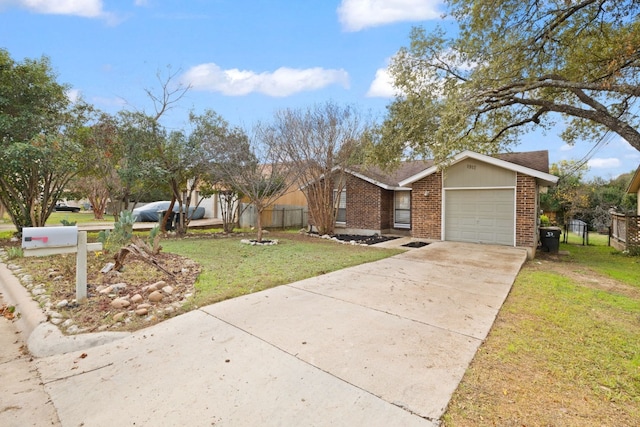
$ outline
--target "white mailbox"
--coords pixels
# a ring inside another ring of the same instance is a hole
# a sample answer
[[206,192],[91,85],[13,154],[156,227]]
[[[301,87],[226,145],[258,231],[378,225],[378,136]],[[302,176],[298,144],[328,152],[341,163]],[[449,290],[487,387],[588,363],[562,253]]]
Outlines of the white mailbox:
[[78,243],[78,230],[77,226],[61,226],[57,227],[24,227],[22,231],[22,249],[52,248],[71,247],[76,248]]

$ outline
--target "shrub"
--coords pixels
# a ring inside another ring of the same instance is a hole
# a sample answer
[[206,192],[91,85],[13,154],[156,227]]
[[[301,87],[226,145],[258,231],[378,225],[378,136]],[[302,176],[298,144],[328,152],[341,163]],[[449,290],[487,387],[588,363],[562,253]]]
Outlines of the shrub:
[[539,221],[540,219],[540,225],[544,227],[548,226],[550,225],[550,221],[548,217],[545,215],[540,215]]
[[135,219],[131,211],[124,211],[120,213],[118,221],[114,223],[114,227],[113,231],[105,230],[101,231],[98,235],[98,241],[102,243],[105,251],[110,252],[115,252],[130,243],[133,236],[133,224],[135,223]]

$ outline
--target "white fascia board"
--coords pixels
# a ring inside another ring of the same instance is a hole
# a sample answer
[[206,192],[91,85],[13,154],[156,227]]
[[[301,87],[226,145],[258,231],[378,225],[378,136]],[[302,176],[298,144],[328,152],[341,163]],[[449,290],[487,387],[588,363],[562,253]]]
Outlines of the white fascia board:
[[[557,176],[519,165],[489,156],[467,150],[455,155],[449,165],[452,165],[469,158],[490,164],[501,168],[517,172],[537,178],[544,185],[555,185],[559,179]],[[400,186],[406,186],[434,173],[438,170],[437,166],[432,166],[404,180],[399,183]]]

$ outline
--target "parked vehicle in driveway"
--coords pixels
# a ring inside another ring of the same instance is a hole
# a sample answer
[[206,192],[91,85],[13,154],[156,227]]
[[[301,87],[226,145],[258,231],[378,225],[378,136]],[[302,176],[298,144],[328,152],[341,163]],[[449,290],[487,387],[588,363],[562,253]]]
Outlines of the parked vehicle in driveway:
[[71,212],[76,213],[80,211],[81,209],[80,207],[72,206],[70,206],[63,202],[62,202],[55,204],[54,211],[65,212]]
[[[160,213],[167,211],[170,205],[170,201],[156,201],[137,208],[133,209],[132,213],[137,222],[158,222],[160,218]],[[198,207],[196,208],[189,206],[189,218],[193,220],[198,219],[203,219],[205,211],[203,207]],[[178,213],[179,207],[178,203],[175,203],[173,209],[173,213]]]

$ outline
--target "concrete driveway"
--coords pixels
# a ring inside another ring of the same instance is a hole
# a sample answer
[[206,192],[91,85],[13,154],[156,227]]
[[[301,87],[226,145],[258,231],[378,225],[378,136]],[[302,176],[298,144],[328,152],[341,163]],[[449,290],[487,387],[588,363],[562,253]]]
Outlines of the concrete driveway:
[[343,270],[201,308],[113,342],[79,351],[37,359],[36,366],[63,426],[143,425],[304,426],[436,426],[480,343],[484,340],[526,257],[526,251],[508,247],[438,242],[390,258]]

